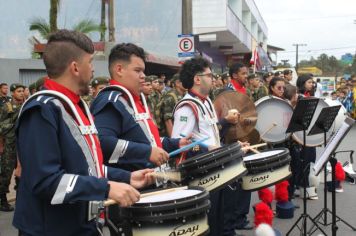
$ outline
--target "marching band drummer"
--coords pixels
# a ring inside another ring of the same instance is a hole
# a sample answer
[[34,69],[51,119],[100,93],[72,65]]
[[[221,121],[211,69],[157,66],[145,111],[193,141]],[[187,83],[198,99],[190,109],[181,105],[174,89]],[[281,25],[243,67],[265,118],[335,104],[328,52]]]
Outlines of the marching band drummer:
[[93,217],[98,215],[91,215],[90,206],[94,206],[92,201],[102,201],[108,198],[115,200],[122,206],[128,206],[139,200],[140,194],[135,188],[140,188],[153,182],[147,174],[152,171],[147,169],[131,173],[123,170],[103,166],[101,148],[89,109],[80,96],[87,94],[89,82],[93,74],[93,68],[92,64],[94,49],[92,42],[86,35],[74,31],[60,30],[50,35],[43,57],[47,72],[50,79],[46,79],[44,85],[46,91],[40,91],[25,103],[19,117],[16,134],[19,160],[22,166],[22,176],[17,192],[16,206],[13,224],[20,231],[19,235],[23,236],[64,235],[89,236],[99,235],[98,222]]
[[[290,163],[292,175],[288,180],[289,184],[288,190],[289,192],[289,200],[292,199],[295,191],[295,187],[299,185],[300,171],[300,145],[291,139],[289,139],[282,143],[274,145],[275,148],[279,147],[283,147],[288,148],[291,156],[291,163]],[[286,84],[285,80],[279,77],[275,77],[270,81],[269,88],[269,94],[271,95],[287,101],[291,104],[293,108],[295,107],[297,98],[296,87],[290,84]],[[294,204],[294,208],[299,208],[299,205]]]
[[[181,69],[180,78],[184,88],[188,89],[188,93],[183,98],[176,106],[174,113],[174,121],[172,135],[175,138],[192,133],[194,139],[200,139],[208,137],[210,138],[204,142],[204,145],[200,145],[198,150],[194,148],[188,153],[187,157],[192,156],[220,147],[220,137],[219,132],[228,126],[229,123],[236,124],[239,117],[237,112],[231,112],[223,119],[218,124],[217,116],[213,105],[209,98],[209,93],[212,88],[212,83],[213,75],[208,61],[199,57],[185,61]],[[210,193],[211,207],[208,216],[210,231],[210,235],[215,236],[222,235],[226,235],[230,236],[235,235],[234,229],[229,232],[224,232],[224,215],[223,200],[222,196],[223,190]]]
[[160,138],[158,129],[153,120],[146,101],[145,97],[142,93],[142,88],[145,82],[145,53],[143,49],[131,43],[121,43],[112,48],[109,57],[109,70],[111,78],[110,85],[101,91],[91,105],[91,110],[95,118],[95,124],[99,133],[99,138],[103,148],[104,159],[104,163],[114,167],[119,167],[128,170],[144,169],[150,163],[159,166],[167,162],[169,154],[165,151],[172,151],[191,142],[189,137],[176,139],[166,138]]

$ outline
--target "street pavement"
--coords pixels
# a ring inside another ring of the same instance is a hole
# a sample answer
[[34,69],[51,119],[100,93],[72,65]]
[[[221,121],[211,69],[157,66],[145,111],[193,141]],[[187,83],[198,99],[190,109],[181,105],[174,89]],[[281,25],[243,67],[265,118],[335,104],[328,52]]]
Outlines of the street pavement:
[[[343,185],[344,189],[344,193],[336,193],[336,203],[337,215],[342,218],[356,228],[356,186],[345,182]],[[299,198],[295,198],[294,202],[302,207],[295,210],[293,219],[282,219],[274,218],[273,227],[278,230],[283,234],[284,236],[296,221],[303,211],[303,201]],[[17,236],[17,232],[12,224],[13,213],[0,212],[0,236]],[[307,212],[312,218],[318,214],[323,207],[323,183],[321,183],[318,190],[319,200],[307,200]],[[338,149],[339,150],[356,150],[356,126],[355,124]],[[337,223],[338,228],[337,235],[346,236],[351,236],[356,235],[356,232],[351,229],[342,222]],[[349,161],[349,154],[341,154],[336,156],[342,163]],[[255,232],[251,231],[237,231],[237,233],[247,236],[253,236]],[[256,193],[252,194],[251,206],[259,201]],[[331,235],[331,225],[327,226],[320,226],[329,235]],[[296,228],[291,232],[290,236],[294,236],[301,235],[299,230]],[[328,208],[331,209],[331,193],[327,193],[328,201]],[[251,223],[253,223],[253,216],[254,216],[252,208],[248,217]],[[317,148],[317,158],[320,154],[323,148]],[[328,214],[328,221],[330,224],[331,214]],[[308,220],[307,227],[309,228],[312,224]],[[321,182],[323,179],[323,173],[320,174]],[[319,235],[320,232],[316,231],[313,235]],[[11,193],[11,198],[14,198],[14,193]],[[356,164],[354,168],[356,170]]]

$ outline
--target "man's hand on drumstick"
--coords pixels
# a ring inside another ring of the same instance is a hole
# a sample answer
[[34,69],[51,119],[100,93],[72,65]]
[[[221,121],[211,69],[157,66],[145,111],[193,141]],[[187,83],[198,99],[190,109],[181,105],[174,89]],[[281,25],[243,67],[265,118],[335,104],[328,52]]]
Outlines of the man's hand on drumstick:
[[237,124],[240,118],[240,114],[237,109],[231,109],[230,111],[229,109],[227,116],[225,116],[225,120],[226,119],[228,123],[233,124]]
[[152,169],[145,169],[141,170],[135,171],[131,173],[130,185],[136,188],[137,189],[139,189],[152,184],[154,183],[155,179],[150,173],[152,173],[155,171]]
[[179,148],[181,148],[185,146],[190,144],[191,142],[192,144],[192,134],[190,134],[186,136],[181,135],[182,137],[179,141]]
[[127,184],[111,181],[107,181],[110,186],[109,194],[108,197],[118,203],[121,207],[126,207],[130,206],[136,202],[139,201],[140,197],[140,193],[133,187]]
[[242,150],[243,150],[244,154],[245,153],[249,150],[250,144],[249,142],[245,142],[237,141],[240,145]]
[[151,153],[149,160],[151,162],[157,166],[159,166],[167,162],[169,158],[169,157],[168,153],[161,148],[157,147],[153,147],[152,146]]

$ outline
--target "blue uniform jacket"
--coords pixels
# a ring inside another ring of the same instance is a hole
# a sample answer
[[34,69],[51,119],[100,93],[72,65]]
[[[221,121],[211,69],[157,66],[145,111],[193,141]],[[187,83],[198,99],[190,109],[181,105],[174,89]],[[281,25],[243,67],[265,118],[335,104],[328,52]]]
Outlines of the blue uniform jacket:
[[[98,129],[99,137],[102,147],[105,163],[106,164],[115,167],[120,167],[129,170],[135,170],[145,168],[149,165],[149,158],[151,154],[151,144],[140,126],[126,108],[124,104],[117,98],[123,94],[119,91],[114,90],[109,88],[100,92],[91,105],[91,112],[94,116],[95,125]],[[169,152],[179,148],[179,139],[163,138],[162,143],[163,149]]]
[[83,152],[72,134],[76,131],[75,126],[69,127],[62,117],[60,108],[50,101],[45,103],[48,97],[44,96],[40,99],[34,99],[26,104],[17,125],[17,141],[18,153],[22,168],[22,175],[17,194],[16,208],[13,221],[13,225],[27,235],[45,236],[98,235],[94,220],[88,222],[88,201],[97,200],[105,200],[108,189],[108,179],[129,183],[130,179],[130,172],[108,167],[105,170],[107,178],[99,178],[89,175],[89,165]]

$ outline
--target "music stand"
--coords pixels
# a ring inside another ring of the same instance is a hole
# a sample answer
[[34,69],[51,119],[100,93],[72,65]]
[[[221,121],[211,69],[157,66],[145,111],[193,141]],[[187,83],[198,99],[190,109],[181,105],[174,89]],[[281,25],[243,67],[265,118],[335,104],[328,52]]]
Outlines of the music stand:
[[[314,125],[310,131],[308,135],[313,135],[323,133],[324,135],[324,146],[325,148],[327,144],[326,135],[328,131],[331,127],[341,107],[341,105],[336,106],[328,107],[322,109]],[[328,213],[332,214],[331,210],[327,208],[327,169],[325,164],[324,169],[324,206],[322,210],[314,217],[315,222],[323,224],[325,226],[329,225],[327,222],[327,215]],[[341,221],[354,230],[356,230],[355,228],[354,228],[348,223],[344,220],[338,216],[336,216],[339,222],[340,221]],[[320,219],[323,217],[324,222],[320,222]],[[308,231],[312,233],[311,234],[316,231],[311,232],[313,228],[313,227]]]
[[[335,184],[336,180],[335,173],[335,167],[337,163],[337,159],[335,157],[335,152],[339,145],[343,139],[347,134],[351,128],[355,121],[351,118],[347,117],[342,125],[336,133],[332,137],[329,141],[324,151],[321,156],[316,163],[314,167],[313,167],[317,176],[329,160],[332,168],[332,211],[332,236],[336,236],[336,232],[338,228],[336,224],[336,218],[341,219],[341,218],[336,216],[336,201]],[[356,229],[346,222],[347,221],[342,220],[343,222],[355,231]]]
[[[299,131],[303,131],[303,149],[301,157],[302,165],[302,171],[305,172],[309,165],[306,165],[306,158],[305,154],[306,142],[306,131],[310,124],[314,114],[319,101],[319,98],[306,98],[298,100],[298,101],[293,113],[291,120],[287,129],[286,133],[290,133]],[[303,197],[303,212],[301,215],[293,225],[286,235],[288,236],[293,230],[296,226],[301,231],[301,235],[307,235],[307,218],[325,235],[326,235],[324,231],[319,227],[307,212],[306,186],[306,175],[304,174],[304,184],[303,188],[304,192]],[[302,219],[302,229],[298,225]]]

